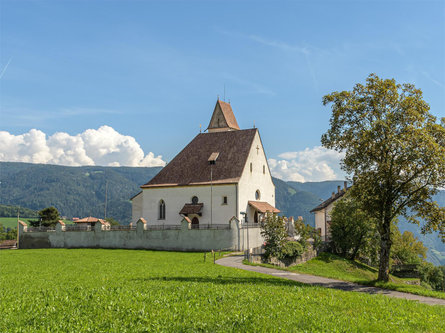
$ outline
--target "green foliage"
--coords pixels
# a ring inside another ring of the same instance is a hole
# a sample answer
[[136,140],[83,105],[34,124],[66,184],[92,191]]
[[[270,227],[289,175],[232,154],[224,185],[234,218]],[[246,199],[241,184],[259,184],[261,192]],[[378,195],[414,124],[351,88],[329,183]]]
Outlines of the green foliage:
[[396,226],[393,226],[392,239],[393,244],[392,249],[391,256],[393,263],[398,264],[420,264],[426,257],[427,248],[423,246],[423,243],[416,238],[411,232],[405,231],[402,235]]
[[0,241],[5,240],[12,240],[17,239],[17,229],[11,228],[5,228],[0,222]]
[[355,200],[347,194],[341,199],[336,202],[331,213],[331,223],[330,227],[331,237],[331,247],[334,252],[346,258],[354,260],[359,255],[368,258],[373,258],[375,253],[374,247],[376,243],[376,224],[368,214],[361,209],[360,203]]
[[265,218],[261,225],[261,234],[265,240],[265,252],[264,256],[266,260],[271,257],[280,257],[281,249],[285,242],[287,234],[285,226],[284,218],[275,214],[267,213]]
[[48,207],[43,209],[38,212],[40,219],[41,220],[28,220],[31,225],[31,226],[36,227],[41,225],[46,227],[55,226],[60,219],[61,219],[60,215],[58,211],[55,207]]
[[439,267],[433,265],[433,264],[426,262],[422,262],[419,267],[418,270],[420,274],[421,280],[429,285],[432,289],[437,290],[441,290],[445,291],[444,286],[445,281],[444,278],[444,274],[443,270]]
[[319,233],[316,229],[309,225],[304,222],[306,221],[297,219],[294,221],[295,233],[300,236],[300,237],[298,241],[301,245],[303,249],[303,250],[307,249],[309,239],[312,239],[313,243],[313,245],[312,243],[314,249],[318,249],[321,244],[321,238]]
[[154,251],[83,249],[44,249],[30,250],[0,251],[1,272],[0,277],[0,332],[7,332],[322,332],[440,332],[445,330],[445,308],[390,298],[385,296],[346,292],[301,284],[267,275],[214,265],[212,261],[203,262],[203,253],[181,253]]
[[121,224],[113,218],[112,217],[108,217],[107,219],[106,217],[106,221],[110,223],[111,226],[116,226]]
[[445,241],[445,207],[440,208],[431,198],[440,188],[445,186],[445,117],[439,125],[436,118],[429,113],[429,107],[422,97],[422,92],[410,84],[396,84],[395,80],[383,80],[373,73],[367,79],[366,85],[357,84],[352,91],[335,92],[323,97],[323,105],[332,104],[331,128],[322,137],[323,147],[345,152],[342,167],[353,178],[354,184],[350,193],[364,204],[363,209],[377,221],[377,226],[380,236],[380,260],[379,279],[387,281],[389,277],[389,262],[391,246],[391,225],[396,217],[400,215],[405,216],[409,221],[419,223],[419,218],[423,218],[425,223],[422,231],[429,232],[437,230]]
[[304,248],[301,244],[301,243],[293,241],[286,241],[288,242],[284,242],[280,250],[279,257],[280,260],[284,260],[293,259],[303,254],[304,250]]
[[17,218],[18,212],[21,217],[26,217],[30,218],[34,217],[38,217],[38,212],[27,208],[16,206],[0,205],[0,217],[13,217]]

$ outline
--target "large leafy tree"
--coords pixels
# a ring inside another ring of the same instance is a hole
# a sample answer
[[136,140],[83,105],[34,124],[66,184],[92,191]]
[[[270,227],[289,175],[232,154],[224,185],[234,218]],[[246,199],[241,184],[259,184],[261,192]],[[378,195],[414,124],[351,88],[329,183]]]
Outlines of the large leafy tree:
[[364,85],[358,84],[350,91],[334,92],[323,97],[323,104],[332,106],[332,115],[330,121],[330,128],[322,137],[322,146],[346,153],[341,166],[352,178],[354,185],[351,190],[351,194],[364,204],[363,208],[369,215],[377,220],[377,227],[380,237],[379,281],[388,281],[390,252],[392,243],[391,236],[391,225],[396,217],[400,215],[407,217],[410,222],[419,223],[422,218],[424,222],[423,233],[437,230],[445,241],[445,209],[432,200],[432,195],[445,186],[445,117],[439,124],[434,116],[429,113],[429,106],[423,99],[421,91],[411,84],[397,84],[394,79],[382,79],[372,73]]

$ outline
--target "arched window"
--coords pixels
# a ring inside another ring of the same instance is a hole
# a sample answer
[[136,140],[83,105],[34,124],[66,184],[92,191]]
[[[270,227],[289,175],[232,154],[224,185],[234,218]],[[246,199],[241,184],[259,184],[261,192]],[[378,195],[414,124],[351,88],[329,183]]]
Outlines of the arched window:
[[161,220],[165,220],[165,202],[161,199],[159,203],[159,216],[158,214],[159,218],[157,219]]
[[260,200],[261,198],[260,192],[258,189],[255,193],[255,198],[256,200]]

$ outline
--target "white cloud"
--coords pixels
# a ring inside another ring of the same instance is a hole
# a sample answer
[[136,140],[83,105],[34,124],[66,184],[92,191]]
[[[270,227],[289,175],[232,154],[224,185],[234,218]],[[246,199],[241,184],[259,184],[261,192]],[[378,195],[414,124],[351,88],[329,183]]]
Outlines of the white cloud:
[[291,181],[307,182],[308,181],[319,181],[340,179],[344,178],[344,173],[340,168],[340,160],[344,155],[335,151],[324,148],[325,147],[317,146],[310,149],[308,148],[302,151],[292,152],[287,152],[283,153],[278,156],[281,159],[269,159],[269,165],[273,176],[284,180]]
[[0,161],[23,162],[64,165],[70,166],[93,165],[116,166],[164,166],[165,162],[160,155],[156,156],[151,152],[145,155],[139,144],[137,142],[134,137],[122,135],[109,126],[102,126],[98,129],[89,129],[79,134],[72,136],[67,133],[62,132],[58,132],[48,137],[44,132],[36,129],[32,129],[27,133],[19,135],[14,135],[4,131],[0,131]]

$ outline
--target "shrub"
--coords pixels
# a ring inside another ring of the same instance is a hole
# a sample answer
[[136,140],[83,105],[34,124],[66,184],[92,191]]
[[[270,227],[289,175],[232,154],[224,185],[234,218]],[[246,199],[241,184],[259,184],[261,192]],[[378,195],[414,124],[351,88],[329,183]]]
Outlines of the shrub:
[[421,281],[428,284],[429,285],[435,290],[443,290],[444,279],[444,275],[442,270],[441,267],[434,266],[432,263],[426,262],[422,262],[419,266],[418,270],[420,275]]
[[284,259],[293,259],[301,255],[304,251],[304,249],[301,243],[292,241],[287,241],[289,242],[285,242],[281,248],[279,259],[283,260]]
[[268,213],[265,219],[261,225],[261,234],[265,240],[265,251],[264,258],[267,259],[271,257],[279,257],[280,255],[281,249],[285,241],[286,235],[287,235],[283,217],[277,216],[276,214],[272,214]]
[[318,230],[309,225],[308,225],[303,221],[305,220],[300,220],[296,219],[294,223],[296,235],[297,233],[300,237],[301,238],[297,241],[302,245],[304,251],[307,247],[309,238],[310,239],[311,237],[313,241],[313,247],[314,249],[318,249],[321,244],[321,237]]

